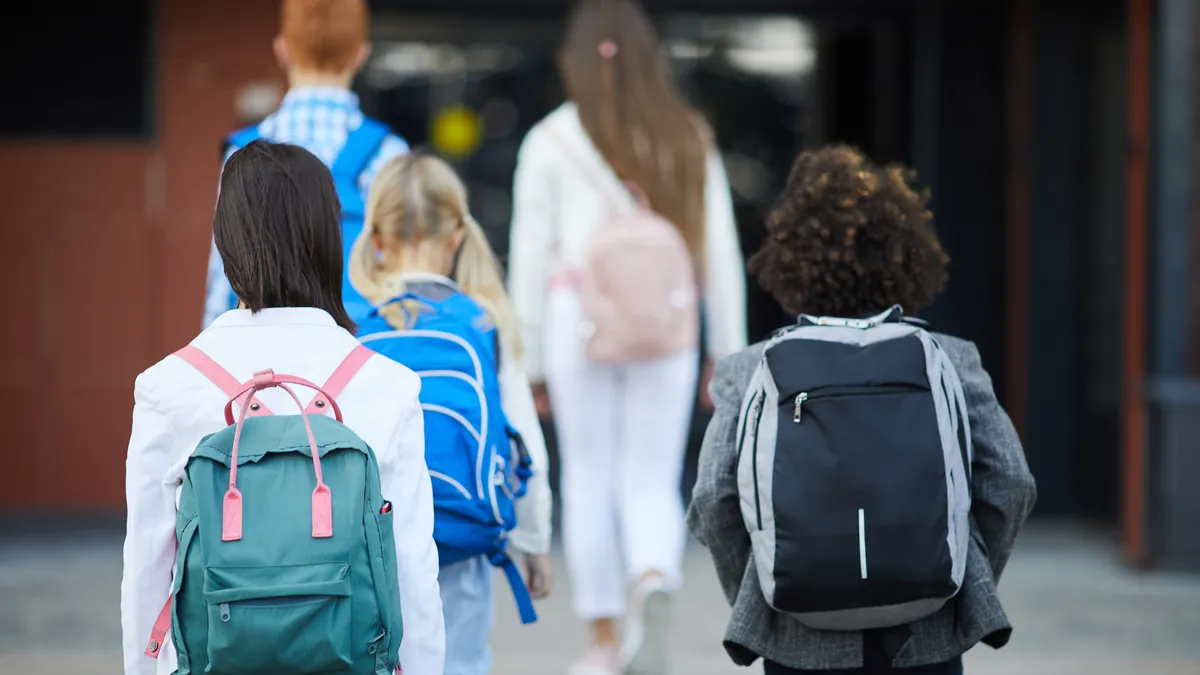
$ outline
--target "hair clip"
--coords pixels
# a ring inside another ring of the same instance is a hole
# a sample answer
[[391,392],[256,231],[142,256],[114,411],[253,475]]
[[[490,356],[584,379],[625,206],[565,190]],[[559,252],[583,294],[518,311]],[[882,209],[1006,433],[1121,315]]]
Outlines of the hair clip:
[[612,59],[618,52],[618,48],[615,42],[611,40],[605,40],[599,44],[599,55],[605,59]]

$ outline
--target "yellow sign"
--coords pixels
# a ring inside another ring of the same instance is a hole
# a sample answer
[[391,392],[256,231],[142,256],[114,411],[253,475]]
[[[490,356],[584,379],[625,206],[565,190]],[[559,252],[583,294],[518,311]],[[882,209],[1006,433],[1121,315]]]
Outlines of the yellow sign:
[[465,157],[476,151],[482,140],[484,131],[482,118],[474,111],[464,106],[452,106],[441,110],[435,117],[432,123],[431,138],[433,145],[444,155],[455,158]]

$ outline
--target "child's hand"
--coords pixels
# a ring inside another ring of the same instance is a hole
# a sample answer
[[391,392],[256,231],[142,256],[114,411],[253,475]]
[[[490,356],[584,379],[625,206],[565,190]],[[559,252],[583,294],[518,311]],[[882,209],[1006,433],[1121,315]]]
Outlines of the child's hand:
[[553,571],[550,556],[543,554],[526,554],[524,558],[527,588],[532,598],[536,600],[542,600],[550,595],[553,585]]

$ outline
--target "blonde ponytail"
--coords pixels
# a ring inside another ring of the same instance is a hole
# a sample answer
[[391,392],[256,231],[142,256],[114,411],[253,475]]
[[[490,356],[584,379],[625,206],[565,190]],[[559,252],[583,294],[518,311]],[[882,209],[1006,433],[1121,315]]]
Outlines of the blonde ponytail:
[[[388,274],[379,263],[372,240],[374,230],[365,223],[363,228],[352,246],[348,262],[350,281],[355,290],[374,306],[396,297],[404,292],[404,283],[398,274]],[[415,319],[408,302],[386,304],[379,309],[381,316],[396,330],[409,329]]]
[[466,213],[463,219],[465,234],[453,275],[454,279],[464,291],[484,308],[495,323],[504,344],[516,359],[521,357],[520,325],[505,287],[500,266],[482,228],[470,214]]
[[373,230],[367,221],[352,246],[347,263],[349,267],[348,274],[352,286],[361,295],[373,303],[381,301],[382,289],[381,275],[382,271],[376,257],[372,240]]
[[[374,304],[385,302],[404,292],[401,269],[386,269],[378,257],[373,239],[377,234],[385,243],[418,244],[429,242],[450,242],[461,228],[462,237],[456,263],[451,273],[453,280],[486,311],[497,327],[502,343],[513,357],[519,359],[521,352],[519,324],[505,289],[500,266],[481,227],[469,213],[465,187],[449,165],[434,157],[410,154],[392,160],[381,169],[372,184],[368,198],[363,229],[353,245],[348,263],[351,283],[358,292]],[[398,331],[410,327],[421,307],[416,303],[392,303],[381,308],[380,313]]]
[[[347,262],[350,282],[356,291],[374,305],[386,302],[403,293],[405,288],[400,274],[385,269],[378,256],[373,239],[376,234],[383,231],[380,226],[403,217],[404,202],[390,189],[402,180],[418,157],[414,155],[404,155],[389,162],[379,171],[372,183],[367,201],[363,227],[353,245]],[[396,330],[410,328],[415,318],[413,303],[404,302],[388,304],[380,308],[380,315]]]

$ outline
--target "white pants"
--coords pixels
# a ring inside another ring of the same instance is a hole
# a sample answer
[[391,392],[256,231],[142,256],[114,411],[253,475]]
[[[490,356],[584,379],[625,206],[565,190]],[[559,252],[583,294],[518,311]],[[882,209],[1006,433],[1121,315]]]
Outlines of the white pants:
[[576,613],[584,619],[617,618],[625,613],[627,583],[651,571],[662,573],[669,589],[679,587],[686,530],[680,482],[698,376],[698,351],[694,349],[672,357],[617,366],[588,361],[580,328],[582,314],[576,294],[559,290],[549,297],[545,326],[546,374],[554,412],[560,458],[564,545]]

